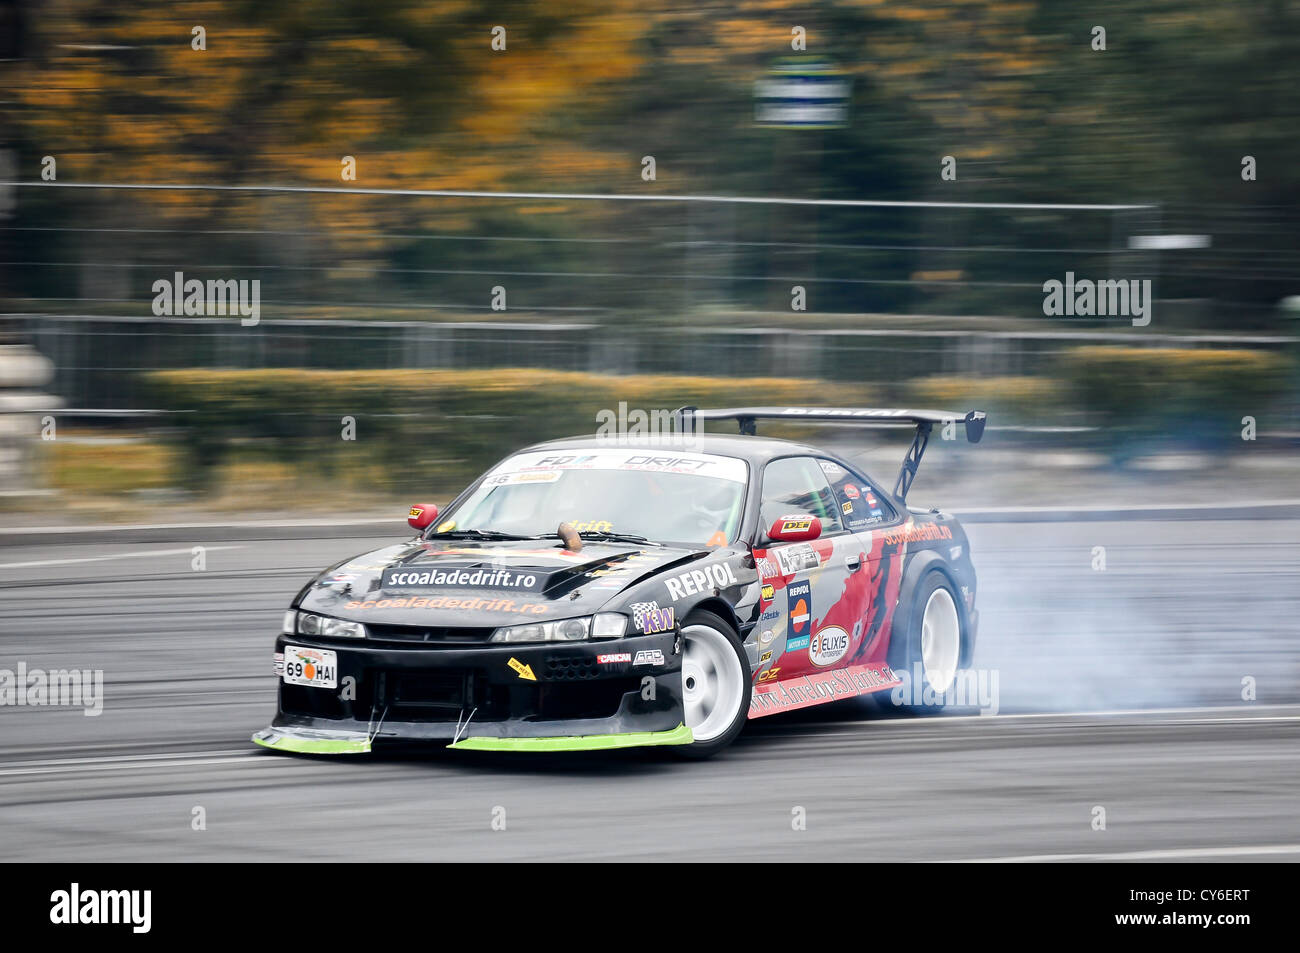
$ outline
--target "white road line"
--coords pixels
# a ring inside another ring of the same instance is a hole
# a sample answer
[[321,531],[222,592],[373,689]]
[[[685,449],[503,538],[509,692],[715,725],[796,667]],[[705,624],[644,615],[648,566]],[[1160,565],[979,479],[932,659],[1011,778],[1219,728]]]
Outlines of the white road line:
[[1219,706],[1199,708],[1134,709],[1056,712],[1004,713],[989,715],[980,714],[874,720],[870,722],[871,727],[914,725],[932,725],[951,722],[989,722],[1013,720],[1034,720],[1108,718],[1131,716],[1190,716],[1191,721],[1169,721],[1164,724],[1257,722],[1264,721],[1300,721],[1300,704],[1258,706],[1263,711],[1295,712],[1295,714],[1261,715],[1239,715],[1235,717],[1213,717],[1219,713],[1229,712],[1238,713],[1249,710],[1250,706]]
[[1279,844],[1274,845],[1161,849],[1123,852],[1071,853],[1027,855],[980,858],[965,858],[941,862],[950,863],[1023,863],[1089,861],[1124,861],[1169,860],[1222,857],[1282,856],[1300,854],[1300,844]]
[[151,524],[114,524],[91,527],[78,527],[62,525],[6,528],[0,531],[0,540],[8,536],[39,534],[62,535],[76,534],[92,538],[97,533],[114,533],[169,530],[192,531],[222,529],[258,529],[272,531],[282,528],[318,527],[327,529],[382,524],[406,526],[406,517],[391,517],[386,514],[353,519],[281,519]]
[[8,768],[20,768],[107,763],[120,763],[124,762],[165,760],[170,758],[223,757],[238,755],[246,755],[250,753],[247,749],[229,749],[210,752],[203,755],[179,753],[167,753],[124,755],[11,762],[4,766]]
[[12,777],[75,773],[83,771],[97,771],[148,768],[168,768],[232,764],[286,764],[285,758],[268,757],[254,752],[234,757],[184,758],[173,760],[156,760],[142,763],[139,758],[117,763],[72,762],[61,766],[5,769],[0,769],[0,777]]
[[[285,759],[239,749],[227,749],[200,755],[159,753],[25,761],[0,763],[0,777],[74,772],[81,770],[117,770],[135,768],[174,767],[240,763],[287,763]],[[1187,715],[1198,716],[1220,712],[1241,712],[1241,707],[1222,706],[1218,707],[1054,713],[1032,713],[986,716],[979,715],[875,721],[864,727],[873,730],[886,727],[924,725],[932,726],[959,721],[993,722],[1000,720],[1048,720],[1052,719],[1110,717],[1129,715]],[[1250,722],[1300,722],[1300,705],[1274,705],[1264,709],[1270,711],[1295,711],[1299,714],[1201,718],[1167,722],[1153,722],[1154,725],[1227,724]],[[1280,853],[1300,852],[1300,847],[1283,846],[1267,849]],[[1001,858],[1005,861],[1051,859],[1057,855],[1044,855],[1040,857]],[[1100,858],[1129,859],[1124,855],[1099,855],[1079,854],[1080,858],[1096,857]],[[843,732],[838,734],[824,740],[843,740]],[[1218,850],[1256,850],[1244,848],[1223,848]],[[1059,855],[1065,860],[1077,855]]]
[[[158,550],[118,553],[94,556],[9,563],[0,563],[0,569],[11,569],[66,565],[109,560],[179,555],[192,555],[193,547],[181,549]],[[200,544],[208,552],[245,548],[237,545],[213,546],[204,544]]]
[[1283,508],[1300,506],[1300,499],[1271,499],[1239,503],[1221,503],[1111,504],[1086,505],[955,507],[950,510],[956,516],[965,513],[1007,514],[1113,512],[1117,514],[1116,521],[1120,521],[1126,513],[1140,511],[1194,510],[1207,512],[1251,508]]

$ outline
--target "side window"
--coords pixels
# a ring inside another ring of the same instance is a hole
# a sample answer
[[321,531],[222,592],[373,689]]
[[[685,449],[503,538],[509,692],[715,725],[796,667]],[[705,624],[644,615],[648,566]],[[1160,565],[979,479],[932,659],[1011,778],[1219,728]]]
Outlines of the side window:
[[764,471],[760,517],[764,531],[782,516],[798,514],[814,517],[821,521],[823,536],[844,529],[840,506],[819,463],[811,457],[794,457],[775,460],[767,465]]
[[860,475],[852,472],[829,460],[819,459],[818,463],[830,482],[845,524],[849,529],[854,531],[877,524],[891,522],[896,518],[896,511],[877,491],[871,482]]

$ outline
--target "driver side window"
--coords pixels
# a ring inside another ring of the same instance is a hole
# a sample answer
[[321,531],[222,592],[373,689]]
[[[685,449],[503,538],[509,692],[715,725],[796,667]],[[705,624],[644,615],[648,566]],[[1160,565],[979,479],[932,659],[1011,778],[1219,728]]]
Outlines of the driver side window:
[[810,457],[792,457],[775,460],[769,463],[764,470],[760,517],[764,533],[779,518],[796,514],[809,516],[821,520],[823,536],[844,529],[839,506],[823,471],[817,461]]

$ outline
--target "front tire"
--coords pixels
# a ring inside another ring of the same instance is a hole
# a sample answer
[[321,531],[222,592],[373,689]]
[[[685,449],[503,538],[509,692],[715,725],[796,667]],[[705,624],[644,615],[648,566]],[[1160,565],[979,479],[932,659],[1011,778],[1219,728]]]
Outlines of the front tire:
[[701,759],[709,757],[726,747],[739,735],[747,719],[752,687],[748,663],[738,635],[726,621],[712,612],[698,610],[689,615],[682,627],[683,643],[682,683],[685,718],[696,740],[691,744],[672,747],[673,753],[684,758]]

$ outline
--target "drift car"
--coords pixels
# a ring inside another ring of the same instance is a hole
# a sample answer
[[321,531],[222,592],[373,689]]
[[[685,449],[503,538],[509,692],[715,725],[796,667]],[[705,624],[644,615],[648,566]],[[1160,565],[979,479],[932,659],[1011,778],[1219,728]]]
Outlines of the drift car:
[[[971,657],[977,628],[976,580],[965,533],[956,519],[937,510],[910,509],[905,500],[934,424],[956,423],[977,443],[985,426],[984,413],[861,409],[751,408],[708,410],[678,410],[678,433],[654,437],[580,437],[537,444],[505,458],[460,494],[441,515],[430,503],[413,506],[408,519],[418,536],[332,566],[301,590],[286,613],[273,658],[280,682],[278,713],[253,741],[283,751],[331,754],[368,751],[378,742],[440,742],[459,749],[569,750],[668,744],[687,757],[709,756],[732,742],[749,719],[892,689],[910,673],[942,696]],[[755,436],[756,419],[915,425],[915,435],[892,492],[837,455],[801,444]],[[706,420],[736,419],[739,435],[697,434]]]

